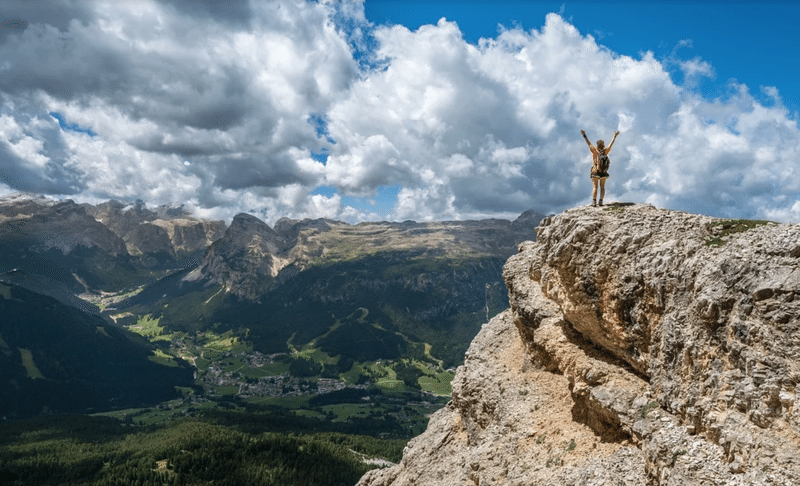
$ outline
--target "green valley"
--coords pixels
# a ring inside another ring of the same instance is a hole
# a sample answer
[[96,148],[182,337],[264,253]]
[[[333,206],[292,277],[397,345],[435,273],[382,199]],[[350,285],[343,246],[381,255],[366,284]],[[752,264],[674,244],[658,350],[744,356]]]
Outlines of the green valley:
[[502,220],[425,223],[365,223],[354,225],[328,220],[279,220],[273,228],[251,215],[238,214],[228,227],[221,221],[196,220],[181,210],[111,202],[94,206],[19,197],[0,205],[0,382],[0,482],[21,485],[50,483],[68,485],[171,484],[353,484],[366,470],[398,460],[407,441],[424,430],[430,416],[448,402],[455,370],[480,327],[509,304],[501,266],[523,240],[530,239],[541,216],[529,211],[513,222]]

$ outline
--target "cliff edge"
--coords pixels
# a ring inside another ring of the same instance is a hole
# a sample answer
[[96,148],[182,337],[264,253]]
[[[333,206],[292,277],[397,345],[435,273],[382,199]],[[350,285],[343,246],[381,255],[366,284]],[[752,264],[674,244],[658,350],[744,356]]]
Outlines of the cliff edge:
[[524,242],[503,268],[512,307],[485,324],[472,343],[453,381],[452,402],[432,416],[427,431],[409,442],[399,465],[366,473],[358,486],[453,485],[697,485],[800,484],[800,406],[795,395],[800,376],[800,225],[725,220],[631,204],[617,204],[599,208],[579,207],[540,222],[536,243]]

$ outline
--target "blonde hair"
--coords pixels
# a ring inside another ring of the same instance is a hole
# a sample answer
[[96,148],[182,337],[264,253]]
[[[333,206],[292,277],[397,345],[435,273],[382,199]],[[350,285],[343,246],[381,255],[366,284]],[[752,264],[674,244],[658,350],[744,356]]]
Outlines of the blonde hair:
[[605,148],[605,144],[604,140],[598,140],[597,143],[597,148],[598,150],[602,150]]

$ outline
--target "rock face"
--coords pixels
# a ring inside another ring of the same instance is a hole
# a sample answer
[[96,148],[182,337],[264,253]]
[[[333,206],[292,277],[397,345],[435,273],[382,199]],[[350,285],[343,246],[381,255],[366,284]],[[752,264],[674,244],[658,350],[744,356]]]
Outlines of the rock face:
[[370,472],[359,481],[359,486],[569,484],[620,485],[800,484],[800,409],[796,398],[800,361],[800,298],[800,225],[763,224],[754,228],[708,217],[656,209],[651,206],[618,204],[601,208],[580,208],[543,220],[537,232],[537,243],[525,242],[503,269],[512,308],[486,324],[472,344],[454,380],[452,402],[432,417],[427,431],[408,444],[400,465]]
[[277,275],[279,270],[285,265],[277,255],[285,250],[286,244],[282,237],[265,223],[256,217],[242,213],[236,216],[222,238],[211,246],[203,261],[202,271],[209,276],[211,282],[225,285],[227,291],[249,299],[255,299],[259,294]]
[[175,257],[182,253],[189,253],[203,251],[224,234],[227,225],[222,221],[199,219],[195,218],[181,206],[160,206],[152,210],[147,208],[142,201],[136,201],[133,205],[114,200],[96,205],[83,204],[87,212],[93,216],[125,241],[133,253],[155,253],[164,252]]
[[514,222],[496,219],[487,220],[419,223],[411,221],[400,223],[374,222],[352,225],[342,222],[322,219],[297,221],[286,218],[280,219],[273,229],[259,219],[246,214],[237,215],[223,237],[213,244],[203,261],[202,271],[190,278],[207,277],[211,282],[225,285],[227,291],[242,298],[256,299],[275,278],[288,278],[312,266],[329,264],[389,253],[404,254],[403,258],[414,256],[446,257],[451,258],[500,257],[504,259],[513,253],[520,242],[532,237],[536,224],[544,217],[529,210]]
[[25,246],[36,251],[44,251],[51,248],[56,248],[66,255],[78,247],[97,248],[108,254],[120,255],[163,252],[177,258],[180,253],[203,252],[214,241],[222,236],[226,226],[223,221],[203,220],[195,219],[180,207],[159,207],[154,210],[147,209],[141,201],[131,205],[112,200],[95,206],[88,204],[77,204],[71,200],[54,201],[40,196],[25,194],[14,194],[0,198],[0,240],[25,240]]
[[[182,207],[160,207],[150,211],[140,201],[132,205],[111,201],[94,206],[89,204],[77,204],[71,199],[56,201],[40,196],[20,193],[0,197],[0,273],[18,271],[31,276],[43,276],[57,285],[66,285],[73,294],[131,288],[151,280],[162,272],[198,264],[212,241],[222,236],[225,229],[225,222],[193,219]],[[23,281],[11,274],[9,280],[24,286],[37,283],[30,279]],[[31,290],[50,295],[46,287],[38,284]]]
[[35,251],[44,251],[51,248],[57,248],[63,254],[68,254],[80,245],[86,248],[97,248],[109,254],[116,255],[127,254],[124,242],[104,225],[88,214],[83,206],[75,204],[72,200],[55,201],[25,194],[15,194],[0,198],[0,241],[7,241]]

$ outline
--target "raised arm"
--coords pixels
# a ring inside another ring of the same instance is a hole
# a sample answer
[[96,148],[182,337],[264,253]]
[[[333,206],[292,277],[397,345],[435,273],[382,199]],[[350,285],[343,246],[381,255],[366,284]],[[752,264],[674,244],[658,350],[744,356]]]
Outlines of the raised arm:
[[617,129],[615,132],[611,142],[606,150],[606,154],[608,154],[611,150],[612,146],[613,146],[616,139],[620,133]]
[[581,134],[583,135],[584,139],[589,147],[591,149],[595,148],[594,147],[591,143],[586,134],[584,130],[581,130]]

